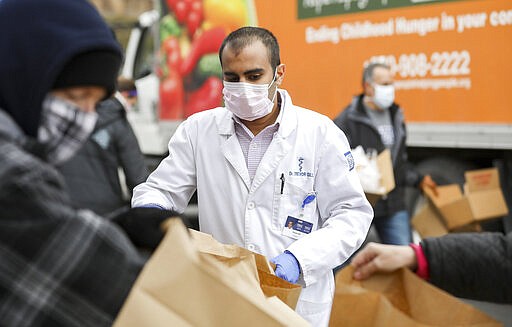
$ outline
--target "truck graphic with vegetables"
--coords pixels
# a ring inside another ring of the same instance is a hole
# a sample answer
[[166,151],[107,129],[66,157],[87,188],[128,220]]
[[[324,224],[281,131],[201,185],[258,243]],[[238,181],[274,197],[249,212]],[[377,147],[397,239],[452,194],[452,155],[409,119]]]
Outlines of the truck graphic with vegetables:
[[123,74],[136,78],[140,96],[138,111],[130,112],[129,117],[145,153],[159,158],[166,153],[168,140],[179,123],[193,113],[215,107],[222,104],[222,77],[217,52],[222,40],[230,31],[245,25],[257,25],[270,29],[280,41],[282,61],[287,67],[283,88],[287,89],[299,105],[316,110],[333,118],[361,91],[361,72],[365,64],[376,61],[388,63],[395,73],[396,100],[404,110],[407,122],[409,156],[421,171],[430,173],[440,183],[463,182],[465,169],[494,166],[500,169],[501,183],[510,208],[512,183],[512,110],[509,98],[511,91],[509,80],[512,73],[512,2],[508,0],[251,0],[161,0],[155,2],[155,10],[141,15],[138,26],[133,30],[127,49]]
[[222,42],[228,33],[240,27],[251,23],[248,19],[248,11],[245,0],[168,0],[160,2],[160,29],[159,76],[160,80],[159,93],[159,118],[165,120],[177,120],[185,118],[194,113],[221,105],[222,91],[221,69],[217,53]]
[[129,114],[144,153],[158,156],[166,152],[166,143],[179,122],[194,113],[216,107],[222,104],[222,83],[221,68],[218,56],[218,50],[224,38],[232,31],[242,26],[255,24],[252,0],[155,0],[155,10],[142,14],[138,25],[133,29],[126,50],[126,57],[122,75],[136,79],[139,91],[139,110]]

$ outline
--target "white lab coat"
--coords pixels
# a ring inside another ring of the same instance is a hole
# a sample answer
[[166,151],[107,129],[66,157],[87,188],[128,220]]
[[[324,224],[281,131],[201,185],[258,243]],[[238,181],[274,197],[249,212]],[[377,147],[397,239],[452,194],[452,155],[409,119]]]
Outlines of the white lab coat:
[[[334,281],[332,269],[346,260],[365,240],[374,212],[365,197],[349,153],[350,147],[344,134],[329,118],[318,113],[293,105],[287,91],[279,90],[284,110],[279,128],[262,160],[251,183],[245,160],[235,132],[232,114],[222,107],[194,114],[181,124],[169,142],[169,154],[143,184],[138,185],[133,192],[132,207],[154,204],[182,213],[197,187],[200,231],[211,234],[220,242],[238,245],[272,258],[287,250],[294,254],[301,266],[302,273],[299,282],[304,286],[296,311],[315,326],[327,326],[334,292]],[[316,199],[304,207],[302,219],[313,223],[313,231],[297,240],[281,234],[288,216],[300,217],[302,200],[312,192],[316,192]],[[281,174],[285,177],[283,191],[281,195]]]

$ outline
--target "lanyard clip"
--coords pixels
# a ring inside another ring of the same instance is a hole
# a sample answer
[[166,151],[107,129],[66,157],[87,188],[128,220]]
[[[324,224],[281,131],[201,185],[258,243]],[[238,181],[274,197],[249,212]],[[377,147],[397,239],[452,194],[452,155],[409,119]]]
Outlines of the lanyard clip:
[[302,209],[304,209],[305,206],[315,200],[316,196],[316,194],[314,193],[309,193],[305,198],[302,203],[301,208]]

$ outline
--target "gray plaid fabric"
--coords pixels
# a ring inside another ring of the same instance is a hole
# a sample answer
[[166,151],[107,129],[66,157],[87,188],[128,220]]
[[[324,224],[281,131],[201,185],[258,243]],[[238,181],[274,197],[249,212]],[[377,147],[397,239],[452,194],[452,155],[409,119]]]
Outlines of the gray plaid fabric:
[[[143,260],[121,230],[116,226],[89,211],[76,211],[71,209],[61,176],[52,167],[26,152],[4,135],[0,135],[0,326],[110,326],[114,319],[143,265]],[[0,120],[0,124],[6,124],[5,120]]]
[[51,95],[47,95],[43,103],[43,110],[41,114],[41,123],[38,132],[38,141],[46,145],[47,157],[48,162],[55,164],[64,162],[75,154],[85,142],[94,128],[98,117],[97,112],[85,112],[72,103]]

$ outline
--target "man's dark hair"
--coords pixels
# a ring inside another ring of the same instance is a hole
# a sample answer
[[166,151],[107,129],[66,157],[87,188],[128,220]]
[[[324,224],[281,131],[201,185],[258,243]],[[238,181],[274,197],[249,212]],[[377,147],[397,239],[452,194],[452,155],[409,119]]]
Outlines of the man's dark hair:
[[224,48],[229,45],[230,49],[237,54],[241,52],[247,46],[258,40],[262,42],[267,49],[270,64],[274,71],[280,63],[280,51],[278,42],[276,38],[269,30],[259,27],[246,26],[236,30],[229,34],[224,40],[219,50],[219,58],[222,66],[222,58],[221,58]]
[[367,82],[371,82],[373,79],[373,73],[376,68],[384,68],[389,70],[390,66],[386,64],[382,63],[371,63],[367,65],[363,71],[362,81],[363,89],[364,87],[364,83]]

